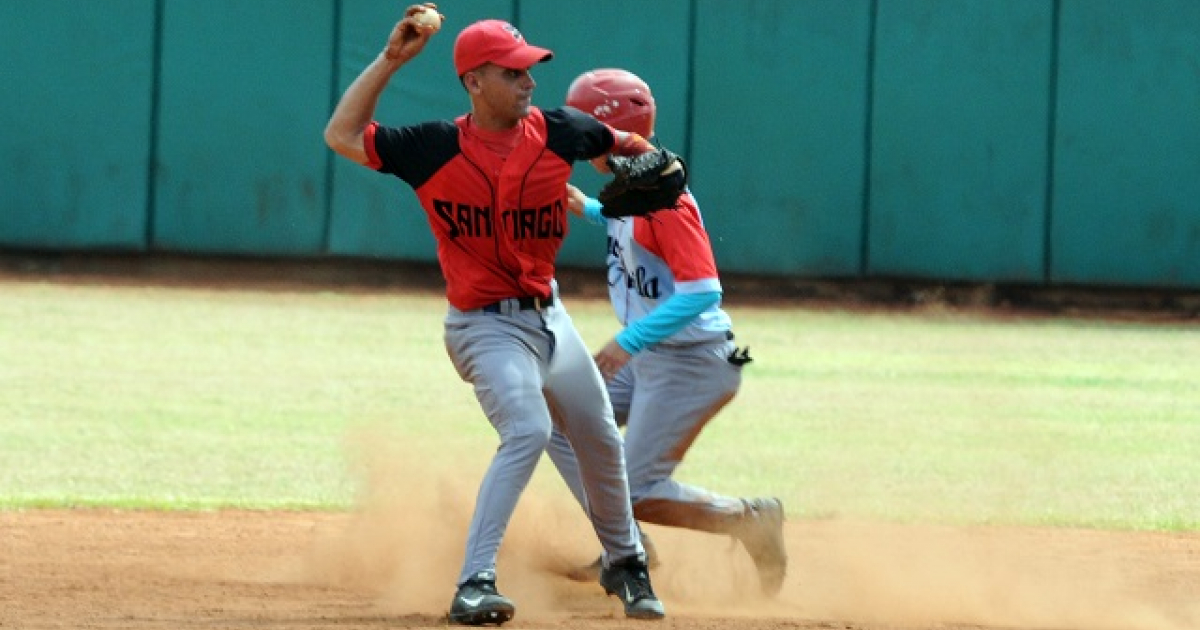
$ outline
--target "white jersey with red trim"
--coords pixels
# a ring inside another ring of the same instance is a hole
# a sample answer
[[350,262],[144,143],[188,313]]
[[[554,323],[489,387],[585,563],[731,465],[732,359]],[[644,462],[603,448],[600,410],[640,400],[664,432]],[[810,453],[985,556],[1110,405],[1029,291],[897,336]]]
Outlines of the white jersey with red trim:
[[[644,217],[631,217],[607,220],[607,272],[610,297],[616,316],[624,327],[645,317],[660,304],[675,294],[699,293],[722,290],[709,237],[704,229],[702,216],[695,198],[688,192],[682,196],[674,209],[656,212]],[[732,321],[721,308],[719,301],[662,343],[672,344],[709,340],[730,330]]]

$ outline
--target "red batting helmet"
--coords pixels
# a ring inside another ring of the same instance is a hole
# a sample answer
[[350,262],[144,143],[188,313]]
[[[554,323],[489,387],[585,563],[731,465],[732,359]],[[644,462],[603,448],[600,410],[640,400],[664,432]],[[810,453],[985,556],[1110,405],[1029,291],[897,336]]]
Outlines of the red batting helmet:
[[653,134],[656,112],[655,103],[649,87],[644,81],[631,72],[620,69],[599,69],[583,73],[573,81],[567,92],[567,104],[578,109],[619,130],[636,133],[649,139]]

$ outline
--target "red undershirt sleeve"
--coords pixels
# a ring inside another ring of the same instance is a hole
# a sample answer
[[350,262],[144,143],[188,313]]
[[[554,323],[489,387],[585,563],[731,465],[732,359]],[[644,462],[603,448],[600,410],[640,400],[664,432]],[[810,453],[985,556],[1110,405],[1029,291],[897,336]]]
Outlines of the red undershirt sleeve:
[[626,133],[622,140],[619,134],[613,133],[617,139],[613,152],[614,154],[627,156],[640,155],[657,149],[647,140],[641,136],[635,133]]
[[364,149],[369,159],[367,166],[374,170],[379,170],[382,166],[382,161],[378,155],[375,144],[375,137],[378,126],[377,121],[373,121],[365,128],[363,137]]

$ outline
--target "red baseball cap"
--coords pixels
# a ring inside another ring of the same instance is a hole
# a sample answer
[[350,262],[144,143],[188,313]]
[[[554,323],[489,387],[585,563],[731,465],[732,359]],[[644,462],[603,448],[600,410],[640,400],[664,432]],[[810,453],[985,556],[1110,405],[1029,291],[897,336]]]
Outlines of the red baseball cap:
[[457,37],[454,47],[454,62],[457,74],[460,76],[489,62],[505,68],[516,69],[526,69],[538,63],[548,61],[554,56],[550,50],[530,45],[516,28],[506,22],[495,19],[478,21],[463,29]]

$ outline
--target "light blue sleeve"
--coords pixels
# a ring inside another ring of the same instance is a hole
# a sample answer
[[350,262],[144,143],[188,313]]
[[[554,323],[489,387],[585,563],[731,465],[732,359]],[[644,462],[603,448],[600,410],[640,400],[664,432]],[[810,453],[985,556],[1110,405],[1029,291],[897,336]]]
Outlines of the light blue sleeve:
[[616,336],[617,343],[628,352],[635,354],[645,348],[660,342],[681,330],[699,315],[718,302],[722,294],[719,290],[695,293],[674,294],[645,317],[628,326]]
[[603,205],[597,200],[585,195],[585,201],[583,211],[583,216],[590,222],[597,225],[606,225],[606,219],[601,213]]

